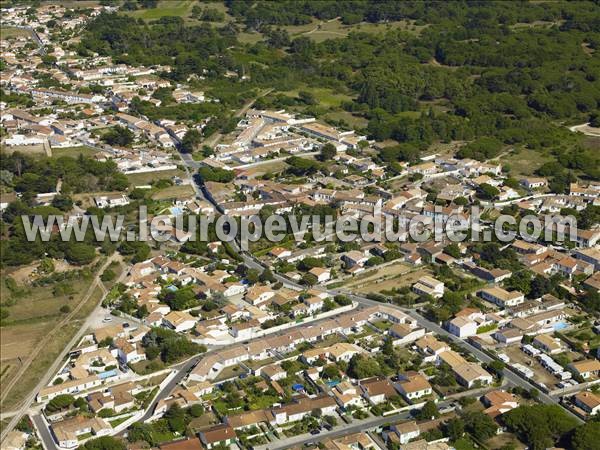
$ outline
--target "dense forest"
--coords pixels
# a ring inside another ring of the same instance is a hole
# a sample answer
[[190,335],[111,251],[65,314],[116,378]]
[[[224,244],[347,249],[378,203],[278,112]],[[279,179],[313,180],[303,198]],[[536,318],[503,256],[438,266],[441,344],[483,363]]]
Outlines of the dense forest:
[[[350,1],[235,1],[225,2],[235,21],[218,24],[206,22],[190,26],[180,17],[166,17],[148,22],[120,15],[102,14],[89,25],[77,50],[81,53],[97,52],[131,64],[170,65],[173,70],[161,74],[176,82],[202,76],[210,93],[221,101],[221,106],[236,106],[255,96],[259,89],[291,90],[306,84],[352,93],[342,108],[369,121],[365,133],[377,140],[393,139],[425,150],[434,141],[475,141],[457,156],[485,159],[497,156],[505,145],[524,146],[537,150],[550,149],[560,165],[563,179],[569,173],[600,180],[600,166],[597,153],[583,147],[580,140],[564,127],[565,122],[586,120],[597,114],[600,97],[600,58],[600,6],[593,2],[386,2],[362,0]],[[281,26],[305,24],[315,20],[329,20],[339,17],[344,24],[409,20],[423,28],[418,34],[392,28],[377,34],[352,30],[347,37],[316,42],[305,36],[293,37]],[[148,116],[190,120],[216,114],[219,127],[227,126],[226,111],[214,105],[184,109],[176,106],[157,108],[138,102],[134,108]],[[263,40],[252,45],[238,41],[240,31],[262,32]],[[258,106],[285,108],[287,97],[273,96],[259,100]],[[251,75],[245,83],[222,77],[227,72]],[[318,97],[306,107],[306,113],[320,114]],[[494,139],[499,146],[479,145],[479,138]],[[405,161],[404,152],[398,151],[395,158]]]

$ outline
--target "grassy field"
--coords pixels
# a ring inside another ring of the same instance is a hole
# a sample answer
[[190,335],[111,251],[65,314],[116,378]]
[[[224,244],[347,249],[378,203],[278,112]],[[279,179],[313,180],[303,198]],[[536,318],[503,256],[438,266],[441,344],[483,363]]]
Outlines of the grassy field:
[[[195,5],[205,8],[210,8],[222,12],[225,16],[223,22],[212,22],[216,25],[221,25],[234,20],[228,13],[227,8],[224,3],[215,2],[203,3],[191,0],[161,0],[156,8],[146,9],[141,9],[134,11],[121,11],[125,14],[137,18],[141,18],[146,21],[155,20],[165,16],[173,16],[182,17],[186,23],[193,24],[199,24],[201,21],[192,16],[192,10]],[[259,40],[263,38],[259,35]]]
[[[0,379],[3,384],[10,382],[19,371],[22,365],[37,347],[43,344],[43,351],[36,357],[11,390],[0,406],[0,411],[8,411],[19,405],[34,388],[60,353],[92,312],[103,296],[101,289],[95,289],[83,304],[92,279],[76,278],[44,286],[32,286],[31,284],[19,283],[17,290],[9,290],[6,285],[7,273],[2,274],[0,286],[0,298],[9,315],[0,323]],[[58,324],[68,313],[59,311],[66,305],[72,311],[81,305],[64,327],[56,328]],[[123,270],[120,265],[111,268],[118,274]]]
[[175,169],[174,170],[170,170],[150,172],[133,174],[127,175],[128,179],[133,186],[150,184],[154,181],[165,179],[170,179],[175,176],[183,177],[187,174],[183,170]]
[[30,145],[8,146],[4,146],[0,147],[0,153],[8,154],[9,155],[15,152],[19,152],[26,155],[34,157],[39,157],[46,156],[46,151],[43,144],[37,144],[35,145]]
[[[89,8],[98,6],[101,2],[98,0],[61,0],[60,5],[66,8]],[[41,3],[46,3],[51,4],[57,2],[49,1],[44,1]]]
[[425,27],[415,25],[410,21],[405,20],[386,23],[362,23],[351,25],[344,25],[339,19],[335,19],[325,22],[320,22],[316,20],[309,24],[296,26],[288,26],[284,27],[292,37],[302,36],[306,36],[317,42],[321,42],[328,39],[343,38],[347,36],[352,32],[379,33],[395,30],[399,30],[404,31],[418,35]]
[[429,274],[428,270],[423,268],[415,269],[408,265],[403,263],[397,263],[358,276],[350,279],[344,283],[343,287],[352,289],[362,293],[379,292],[405,286],[410,286],[420,278],[425,275]]
[[335,111],[327,113],[323,118],[327,121],[328,120],[339,122],[342,121],[346,123],[353,128],[366,128],[368,124],[368,120],[366,118],[357,116],[347,111]]
[[[54,297],[51,289],[45,288],[46,292],[45,296],[37,292],[32,295],[33,301],[28,298],[22,303],[30,303],[30,311],[40,311],[40,316],[25,318],[17,322],[17,313],[11,309],[8,325],[3,324],[0,329],[2,356],[0,361],[1,371],[6,367],[10,367],[2,377],[2,382],[7,382],[14,376],[29,353],[38,345],[44,345],[44,350],[32,363],[11,390],[10,394],[0,406],[1,411],[9,410],[19,405],[23,400],[35,387],[47,370],[84,322],[86,317],[90,314],[102,297],[102,293],[99,289],[94,292],[82,308],[74,315],[73,320],[63,327],[49,339],[45,339],[46,335],[55,327],[62,313],[54,311],[60,308],[64,301],[62,297]],[[76,305],[86,293],[86,285],[82,282],[75,282],[76,292],[68,304]],[[10,320],[18,323],[13,325]]]
[[298,97],[299,91],[303,91],[310,92],[318,102],[319,106],[331,108],[339,108],[343,102],[349,101],[353,98],[343,93],[329,89],[304,86],[294,90],[281,92],[284,94],[291,97]]
[[177,197],[189,195],[194,195],[195,191],[191,185],[182,185],[178,186],[171,186],[167,188],[159,190],[152,195],[152,199],[156,200],[160,200],[171,199]]
[[545,163],[553,160],[552,157],[545,155],[538,151],[527,149],[521,149],[514,153],[510,154],[502,158],[502,163],[510,166],[511,170],[511,175],[516,178],[533,175],[538,168]]
[[283,161],[274,161],[272,162],[263,164],[246,169],[249,177],[256,177],[261,176],[267,173],[277,173],[281,172],[289,166]]
[[2,27],[0,30],[0,40],[23,37],[27,38],[31,38],[31,35],[29,31],[24,29],[13,27]]
[[[30,365],[28,370],[23,374],[18,383],[14,385],[6,399],[1,406],[1,411],[10,410],[19,405],[28,394],[34,389],[49,367],[54,361],[83,323],[80,319],[79,321],[74,321],[61,328],[58,333],[54,334],[51,340],[44,340],[43,337],[40,341],[44,346],[44,350],[34,362]],[[17,371],[20,366],[19,360],[12,360],[15,365],[13,373]],[[7,376],[3,381],[7,381],[11,378]]]
[[251,45],[261,41],[264,38],[262,34],[255,32],[254,33],[248,32],[240,32],[238,35],[238,41],[245,44],[251,44]]
[[56,148],[52,149],[52,156],[56,157],[69,156],[67,157],[77,158],[81,155],[90,157],[98,151],[88,146],[79,146],[75,147]]
[[[323,22],[318,20],[314,20],[310,23],[301,25],[290,25],[281,27],[288,32],[291,38],[302,36],[308,37],[316,42],[320,42],[330,39],[346,38],[351,32],[378,33],[383,33],[394,30],[399,30],[418,35],[426,26],[415,25],[412,21],[404,20],[385,23],[362,23],[351,25],[344,25],[339,19],[331,19],[333,20]],[[243,43],[253,44],[263,39],[263,34],[256,32],[243,32],[238,35],[238,40]]]
[[188,0],[170,0],[168,1],[164,0],[159,2],[157,8],[141,9],[134,11],[126,11],[123,13],[136,18],[141,18],[145,20],[154,20],[166,16],[177,16],[186,19],[190,19],[191,10],[195,3],[195,2]]

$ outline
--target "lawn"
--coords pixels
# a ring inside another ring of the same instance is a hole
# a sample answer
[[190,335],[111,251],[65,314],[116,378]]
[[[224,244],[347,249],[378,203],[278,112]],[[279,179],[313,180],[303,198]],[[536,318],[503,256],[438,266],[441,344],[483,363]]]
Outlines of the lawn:
[[97,150],[91,147],[85,146],[79,146],[75,147],[56,148],[52,149],[52,156],[55,157],[69,156],[67,157],[77,158],[81,155],[89,157],[93,156],[93,154],[97,153]]
[[267,409],[273,406],[273,404],[282,402],[278,396],[260,395],[261,396],[252,396],[248,398],[248,401],[250,410],[256,410]]
[[177,169],[172,170],[168,170],[142,173],[132,174],[126,175],[131,184],[135,186],[152,184],[151,183],[158,180],[165,179],[169,180],[175,176],[181,177],[185,177],[186,175],[185,171]]
[[291,97],[298,97],[299,91],[305,91],[310,93],[315,97],[320,107],[335,108],[339,108],[343,102],[350,101],[352,97],[341,92],[326,88],[303,86],[296,89],[282,92],[284,94]]
[[223,369],[215,379],[215,382],[220,382],[240,375],[247,372],[239,365],[235,365],[233,366],[229,366]]
[[347,111],[332,111],[323,116],[325,121],[344,122],[351,128],[358,129],[366,128],[368,124],[368,120],[366,118],[355,115]]
[[131,417],[131,415],[127,415],[109,422],[110,425],[114,428],[116,427],[127,420]]
[[260,176],[267,173],[280,173],[284,171],[288,166],[284,160],[274,161],[254,166],[245,170],[250,178]]
[[188,0],[164,0],[159,2],[157,8],[141,9],[134,11],[127,11],[126,14],[136,18],[141,18],[145,20],[154,20],[166,16],[176,16],[186,18],[188,19],[195,2]]
[[372,323],[372,325],[382,332],[385,332],[389,330],[392,326],[393,325],[390,321],[386,320],[383,320]]

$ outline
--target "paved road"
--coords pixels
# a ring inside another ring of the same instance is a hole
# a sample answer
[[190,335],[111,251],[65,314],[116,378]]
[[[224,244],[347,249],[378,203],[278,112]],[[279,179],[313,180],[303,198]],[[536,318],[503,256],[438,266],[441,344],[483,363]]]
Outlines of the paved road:
[[[437,324],[428,320],[420,314],[414,309],[403,308],[393,304],[386,304],[386,306],[399,310],[413,317],[421,327],[447,337],[455,343],[460,345],[472,354],[476,356],[479,361],[489,363],[496,360],[483,352],[468,342],[453,335]],[[504,377],[514,385],[529,390],[536,389],[539,393],[538,400],[546,404],[555,404],[562,407],[558,400],[540,391],[532,384],[523,378],[507,366],[504,371]],[[342,294],[347,296],[352,300],[364,305],[373,306],[379,305],[382,303],[370,299],[340,290],[328,290],[322,287],[315,286],[315,288],[325,291],[331,295]],[[263,264],[247,252],[241,251],[238,241],[232,241],[232,246],[242,257],[244,262],[248,267],[261,271],[266,268]],[[274,272],[276,280],[282,282],[285,287],[300,290],[304,289],[305,287],[288,278]],[[203,186],[201,186],[207,200],[211,202],[219,212],[223,212],[221,206],[215,202],[209,191]],[[563,407],[565,411],[579,422],[582,423],[581,419],[570,411]]]
[[[317,443],[321,442],[326,438],[333,438],[342,436],[357,432],[376,428],[389,423],[394,423],[412,418],[411,411],[405,411],[400,413],[382,417],[377,416],[368,418],[363,420],[355,420],[350,424],[341,423],[335,427],[330,431],[325,430],[318,434],[314,435],[308,433],[292,437],[281,439],[274,443],[253,447],[257,450],[281,450],[289,448],[293,446],[300,446],[312,442]],[[438,408],[447,406],[452,402],[447,401],[438,403]]]
[[59,450],[52,436],[49,428],[40,414],[32,416],[32,420],[37,430],[42,443],[45,450]]
[[[471,353],[480,361],[485,363],[489,363],[496,360],[480,350],[468,342],[453,335],[435,323],[428,320],[415,310],[400,307],[390,304],[385,305],[402,311],[414,318],[420,326],[426,329],[445,336]],[[532,384],[520,376],[510,368],[506,367],[503,372],[504,378],[512,384],[528,390],[534,389],[538,391],[538,400],[546,404],[556,404],[561,406],[558,400],[542,392]],[[339,291],[333,291],[333,292],[343,293],[353,300],[366,305],[377,305],[381,303],[351,294],[349,294]],[[580,418],[564,407],[563,409],[582,424],[583,422]]]

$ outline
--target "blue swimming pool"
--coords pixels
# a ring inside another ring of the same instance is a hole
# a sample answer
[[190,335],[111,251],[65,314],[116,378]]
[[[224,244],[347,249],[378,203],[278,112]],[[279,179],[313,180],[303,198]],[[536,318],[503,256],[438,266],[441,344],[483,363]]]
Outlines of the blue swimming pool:
[[558,331],[563,329],[567,327],[568,325],[564,322],[557,322],[553,327],[555,331]]

